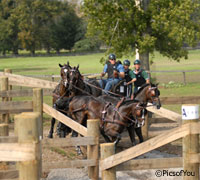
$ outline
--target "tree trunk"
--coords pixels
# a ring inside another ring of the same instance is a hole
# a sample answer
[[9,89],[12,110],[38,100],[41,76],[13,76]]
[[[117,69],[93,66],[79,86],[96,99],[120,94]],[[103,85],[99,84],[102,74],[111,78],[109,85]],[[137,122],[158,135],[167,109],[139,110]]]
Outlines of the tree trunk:
[[19,54],[18,51],[18,47],[14,47],[13,50],[13,55],[18,55]]
[[141,59],[141,64],[142,68],[148,71],[150,70],[149,59],[149,53],[147,52],[145,53],[139,54],[140,59],[139,57],[140,61]]

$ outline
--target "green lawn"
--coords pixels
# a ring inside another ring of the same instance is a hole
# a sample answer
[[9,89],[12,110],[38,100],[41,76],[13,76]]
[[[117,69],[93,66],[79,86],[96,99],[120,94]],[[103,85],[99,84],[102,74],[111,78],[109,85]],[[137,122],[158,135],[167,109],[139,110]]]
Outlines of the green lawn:
[[[29,75],[44,75],[59,74],[60,69],[58,65],[59,63],[62,64],[67,63],[68,60],[73,67],[79,64],[81,73],[99,73],[103,70],[103,65],[99,63],[100,58],[105,55],[102,53],[97,53],[97,54],[70,56],[41,57],[29,57],[7,58],[0,58],[0,71],[4,71],[4,68],[8,68],[12,69],[14,74]],[[183,77],[181,73],[177,73],[163,74],[158,73],[152,75],[159,81],[161,81],[160,85],[161,96],[169,96],[173,97],[180,96],[200,96],[200,73],[186,73],[186,81],[188,82],[186,86],[182,85]],[[193,50],[189,52],[189,60],[181,60],[180,62],[172,61],[156,52],[153,61],[155,62],[151,66],[151,70],[196,70],[200,70],[200,50]],[[48,103],[52,103],[50,98],[44,98]],[[169,81],[175,81],[175,84],[168,84]],[[133,62],[135,57],[128,58]],[[162,83],[162,79],[166,83],[164,84]],[[177,111],[176,107],[171,107]],[[122,60],[126,58],[124,57]]]
[[[26,75],[41,74],[46,74],[44,75],[53,74],[59,74],[59,69],[58,65],[59,63],[63,64],[69,61],[72,66],[76,66],[78,64],[80,65],[80,69],[82,73],[98,73],[102,71],[103,67],[103,65],[99,63],[100,58],[105,55],[102,53],[98,53],[96,54],[87,55],[67,56],[44,57],[29,57],[7,58],[1,58],[0,61],[0,71],[1,71],[5,68],[9,68],[13,70],[13,73]],[[195,69],[199,70],[200,68],[200,59],[199,61],[200,54],[200,50],[194,50],[189,52],[189,59],[187,60],[181,60],[180,62],[172,61],[156,52],[153,60],[154,62],[151,66],[151,70],[197,70]],[[134,58],[136,57],[130,57],[129,59],[133,62]],[[125,59],[125,57],[121,60]]]

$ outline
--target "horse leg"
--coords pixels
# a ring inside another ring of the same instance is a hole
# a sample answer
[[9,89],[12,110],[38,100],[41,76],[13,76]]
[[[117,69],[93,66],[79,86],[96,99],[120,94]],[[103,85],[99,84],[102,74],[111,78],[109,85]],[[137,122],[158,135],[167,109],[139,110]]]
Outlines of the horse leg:
[[104,130],[101,130],[101,133],[104,138],[106,142],[112,142],[109,137],[105,134]]
[[53,138],[53,134],[55,122],[55,118],[52,118],[51,121],[51,125],[49,133],[48,138]]
[[70,128],[64,124],[62,123],[60,123],[60,130],[59,137],[61,138],[65,138],[68,133],[69,131],[70,133]]
[[135,135],[135,130],[134,125],[132,125],[128,127],[127,128],[129,135],[131,141],[133,146],[137,145],[136,144]]
[[[81,146],[76,146],[76,150],[78,155],[83,155],[83,153],[80,147]],[[77,137],[78,135],[78,133],[77,132],[73,130],[72,135],[72,137]]]
[[117,146],[117,145],[121,139],[121,136],[118,132],[116,140],[114,141],[115,147],[116,150]]
[[144,140],[143,141],[142,131],[141,127],[137,128],[135,128],[135,131],[139,139],[139,140],[141,144]]

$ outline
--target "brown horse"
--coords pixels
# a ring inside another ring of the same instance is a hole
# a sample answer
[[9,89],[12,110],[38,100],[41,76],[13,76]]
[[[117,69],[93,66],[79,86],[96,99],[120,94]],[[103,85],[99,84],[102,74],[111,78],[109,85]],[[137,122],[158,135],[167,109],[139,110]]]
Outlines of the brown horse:
[[[146,107],[148,102],[152,103],[155,106],[159,109],[161,106],[160,100],[159,98],[160,92],[158,89],[157,85],[151,84],[144,84],[135,95],[135,101],[144,104],[144,107]],[[133,123],[131,123],[127,128],[131,141],[133,145],[136,145],[135,135],[135,131],[138,137],[139,137],[139,141],[140,143],[143,142],[143,138],[142,133],[141,126],[137,124]],[[118,103],[119,99],[119,98],[106,95],[104,95],[97,98],[105,102],[111,102],[111,103],[116,105]],[[131,116],[130,118],[132,118]]]
[[91,95],[97,97],[101,95],[102,95],[102,91],[98,82],[94,79],[86,81],[85,81],[83,76],[81,74],[79,70],[79,64],[78,66],[71,69],[69,73],[69,90],[72,95],[72,96],[83,95],[83,94],[87,95]]
[[[87,122],[87,119],[99,119],[101,120],[100,127],[101,132],[107,142],[115,142],[115,144],[117,144],[121,138],[121,135],[120,135],[123,131],[125,127],[126,127],[132,122],[143,125],[144,121],[144,117],[147,112],[141,103],[136,102],[131,100],[130,101],[126,101],[120,100],[116,106],[114,106],[110,103],[106,104],[105,102],[98,100],[98,99],[91,96],[75,96],[72,100],[69,105],[69,111],[73,119],[83,125],[86,126]],[[134,120],[129,118],[130,116],[134,116]]]
[[[62,98],[68,97],[70,96],[70,92],[68,90],[68,82],[69,74],[68,74],[71,68],[71,65],[70,67],[69,62],[66,62],[68,63],[63,65],[59,64],[60,69],[60,73],[61,79],[59,83],[56,87],[54,91],[53,92],[53,107],[58,110],[57,106],[56,105],[58,101]],[[71,130],[64,125],[65,124],[59,123],[58,125],[60,129],[60,133],[59,136],[61,137],[65,137],[67,133],[71,132],[69,131]],[[51,126],[48,137],[51,138],[53,138],[54,127],[55,123],[55,118],[52,118],[51,122]]]

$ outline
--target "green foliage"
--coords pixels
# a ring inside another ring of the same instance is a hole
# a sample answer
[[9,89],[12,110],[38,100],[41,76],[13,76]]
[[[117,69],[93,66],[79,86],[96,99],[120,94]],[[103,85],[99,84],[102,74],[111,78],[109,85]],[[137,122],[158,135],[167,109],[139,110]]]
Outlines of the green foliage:
[[156,50],[165,56],[173,59],[179,61],[181,57],[187,58],[188,52],[182,48],[184,43],[187,43],[192,46],[198,41],[200,36],[199,15],[200,5],[198,0],[177,0],[173,1],[169,0],[143,0],[140,7],[136,6],[135,1],[123,0],[113,1],[115,0],[85,0],[83,6],[83,10],[88,21],[88,35],[92,36],[98,34],[101,39],[110,47],[109,52],[115,52],[118,56],[134,54],[136,48],[138,48],[140,53],[147,52],[153,53]]
[[49,20],[49,19],[57,9],[57,7],[55,7],[55,2],[53,1],[48,0],[44,1],[38,0],[31,1],[33,0],[17,0],[17,6],[15,10],[15,14],[18,18],[19,22],[19,26],[20,32],[18,33],[19,39],[20,39],[22,43],[22,47],[28,49],[26,50],[30,50],[32,54],[34,54],[36,49],[41,47],[41,43],[43,27],[46,25]]
[[72,8],[68,3],[64,1],[54,0],[0,0],[0,51],[4,54],[8,51],[13,51],[14,54],[18,54],[18,49],[22,48],[27,50],[34,54],[36,50],[44,48],[49,52],[53,48],[58,51],[61,49],[65,49],[69,50],[73,47],[75,42],[83,38],[86,31],[85,22],[80,18],[76,15],[76,13],[73,6]]
[[88,51],[92,51],[99,50],[100,48],[101,42],[98,40],[94,38],[87,38],[76,42],[74,48],[75,51],[79,52]]
[[0,52],[1,50],[4,55],[7,52],[5,51],[10,51],[12,50],[14,54],[18,54],[18,45],[19,47],[18,32],[19,32],[18,27],[17,19],[12,13],[15,7],[15,1],[13,0],[2,0],[0,3]]
[[67,3],[62,3],[63,7],[61,10],[62,14],[61,12],[60,16],[59,16],[54,19],[54,21],[50,26],[50,37],[52,40],[52,46],[55,50],[59,51],[61,49],[66,49],[71,50],[71,49],[74,45],[77,39],[81,38],[81,29],[79,28],[82,24],[81,19],[77,16],[75,12]]

